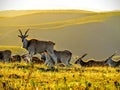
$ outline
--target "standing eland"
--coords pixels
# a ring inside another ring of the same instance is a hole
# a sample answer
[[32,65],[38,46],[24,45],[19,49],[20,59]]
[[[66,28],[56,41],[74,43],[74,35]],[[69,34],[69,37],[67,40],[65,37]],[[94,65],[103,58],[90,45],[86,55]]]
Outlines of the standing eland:
[[[72,55],[72,53],[70,51],[66,50],[62,51],[58,51],[54,50],[54,52],[57,57],[57,61],[58,63],[62,63],[66,65],[66,66],[70,66],[71,65],[70,62]],[[44,52],[41,56],[41,60],[42,58],[45,62],[46,60],[46,58],[44,54],[45,54]],[[54,63],[54,62],[53,61],[53,63]]]
[[29,36],[27,34],[29,30],[29,29],[26,31],[24,35],[23,35],[21,30],[19,28],[20,35],[17,36],[20,37],[22,39],[23,47],[24,49],[25,47],[26,51],[27,49],[30,55],[30,62],[31,62],[33,55],[37,54],[38,52],[40,54],[44,52],[45,51],[47,51],[48,54],[46,54],[46,61],[47,59],[46,63],[47,62],[51,65],[49,66],[53,66],[52,62],[50,58],[51,56],[54,61],[56,65],[57,63],[57,58],[55,54],[54,53],[54,47],[55,43],[51,41],[42,41],[35,39],[31,39],[29,40],[25,39]]

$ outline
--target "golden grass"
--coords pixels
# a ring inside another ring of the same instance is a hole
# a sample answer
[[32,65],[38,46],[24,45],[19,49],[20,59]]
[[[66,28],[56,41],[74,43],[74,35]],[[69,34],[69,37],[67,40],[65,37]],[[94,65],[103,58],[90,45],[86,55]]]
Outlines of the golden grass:
[[120,70],[119,68],[101,67],[93,67],[85,68],[75,65],[77,66],[73,65],[72,67],[62,68],[58,67],[58,69],[53,69],[55,70],[49,69],[47,69],[47,67],[43,65],[36,65],[36,63],[32,69],[30,65],[26,65],[23,63],[10,63],[4,64],[0,63],[1,68],[0,71],[0,85],[1,89],[5,89],[5,88],[9,89],[26,90],[119,90],[120,88],[120,80],[119,78],[120,74]]
[[0,50],[11,50],[12,52],[12,54],[23,54],[28,53],[27,50],[19,46],[0,46]]
[[[70,67],[64,67],[52,68],[50,69],[44,65],[34,64],[26,64],[23,62],[19,63],[0,63],[0,89],[3,90],[43,90],[119,90],[120,88],[120,78],[119,80],[120,72],[120,68],[102,67],[92,67],[84,68],[86,67],[81,67],[78,65],[74,65]],[[0,46],[0,50],[10,49],[12,52],[21,54],[21,53],[25,52],[23,51],[25,50],[18,46]]]

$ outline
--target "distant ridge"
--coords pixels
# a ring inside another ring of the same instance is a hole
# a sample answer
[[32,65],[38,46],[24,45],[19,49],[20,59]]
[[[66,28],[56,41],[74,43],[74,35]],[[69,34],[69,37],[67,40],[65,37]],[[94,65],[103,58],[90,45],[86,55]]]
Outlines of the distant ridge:
[[98,13],[94,12],[90,12],[78,10],[41,10],[43,11],[39,10],[32,10],[24,11],[26,10],[22,10],[20,11],[7,11],[5,12],[4,10],[4,13],[10,13],[10,17],[2,18],[0,20],[0,27],[38,27],[42,29],[53,29],[62,28],[68,26],[80,24],[92,23],[97,22],[104,22],[104,20],[106,20],[111,17],[115,16],[119,16],[120,14],[120,12],[115,11],[113,12],[104,12]]
[[11,17],[23,15],[37,13],[82,13],[91,14],[95,13],[95,12],[84,10],[3,10],[5,11],[0,11],[0,17]]

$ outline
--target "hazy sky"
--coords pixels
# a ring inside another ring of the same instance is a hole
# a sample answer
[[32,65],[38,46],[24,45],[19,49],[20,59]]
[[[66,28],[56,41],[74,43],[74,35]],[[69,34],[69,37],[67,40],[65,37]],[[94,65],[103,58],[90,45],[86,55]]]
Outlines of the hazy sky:
[[43,9],[41,10],[46,9],[82,9],[86,10],[101,11],[107,11],[116,10],[120,10],[120,0],[0,0],[0,10],[21,10],[36,9]]

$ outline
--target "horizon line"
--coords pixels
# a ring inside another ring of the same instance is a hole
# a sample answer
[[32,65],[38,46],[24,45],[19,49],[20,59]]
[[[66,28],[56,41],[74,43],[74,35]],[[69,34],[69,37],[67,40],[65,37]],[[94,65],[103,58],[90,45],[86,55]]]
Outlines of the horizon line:
[[67,11],[74,10],[78,11],[76,10],[81,11],[96,12],[107,12],[120,11],[120,10],[94,10],[82,9],[6,9],[4,10],[0,10],[1,11],[24,11],[35,10],[48,11],[46,10],[50,11],[59,10],[57,11],[63,10],[67,10],[65,11],[69,10]]

